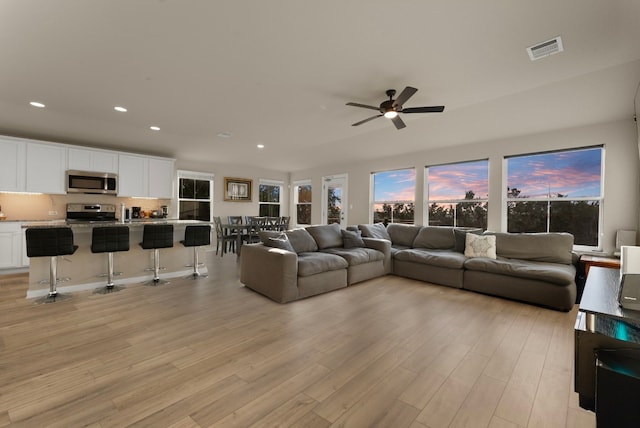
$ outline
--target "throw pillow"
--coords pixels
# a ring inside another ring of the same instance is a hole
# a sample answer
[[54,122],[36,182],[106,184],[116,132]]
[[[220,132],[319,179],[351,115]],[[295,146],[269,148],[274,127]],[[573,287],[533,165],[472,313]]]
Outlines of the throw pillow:
[[496,237],[493,235],[476,235],[472,233],[466,233],[466,242],[464,255],[469,258],[480,257],[495,259],[497,258],[496,253]]
[[358,227],[362,232],[362,236],[366,237],[391,240],[391,239],[387,231],[386,226],[382,223],[377,223],[373,224],[359,225]]
[[309,252],[313,252],[318,251],[318,247],[316,242],[306,229],[296,229],[284,232],[288,238],[296,253]]
[[270,236],[263,238],[262,242],[267,246],[280,249],[285,250],[292,252],[296,252],[295,251],[288,238],[286,234],[281,232],[274,236]]
[[454,229],[455,242],[455,246],[454,251],[464,254],[466,245],[466,233],[472,233],[478,235],[482,234],[482,229]]
[[357,232],[353,231],[346,230],[342,230],[341,233],[342,233],[343,245],[345,249],[350,248],[355,248],[364,247],[365,245],[363,240]]

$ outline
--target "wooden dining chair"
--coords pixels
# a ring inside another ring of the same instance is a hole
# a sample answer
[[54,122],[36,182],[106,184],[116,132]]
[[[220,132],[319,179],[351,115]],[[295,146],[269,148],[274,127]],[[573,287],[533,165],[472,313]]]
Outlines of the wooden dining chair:
[[[227,246],[231,251],[235,252],[235,248],[237,236],[229,233],[223,228],[220,216],[213,216],[216,235],[216,256],[220,250],[221,258],[227,251]],[[222,248],[219,247],[222,245]]]

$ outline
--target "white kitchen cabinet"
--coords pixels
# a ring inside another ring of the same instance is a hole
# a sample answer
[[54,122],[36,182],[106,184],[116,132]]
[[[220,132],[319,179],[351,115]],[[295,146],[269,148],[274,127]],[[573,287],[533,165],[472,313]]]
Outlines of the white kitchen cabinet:
[[6,222],[0,223],[0,269],[13,268],[18,268],[23,266],[23,241],[21,235],[23,233],[20,222]]
[[25,191],[26,173],[26,142],[8,137],[0,137],[0,191],[13,192]]
[[119,154],[118,185],[118,196],[137,197],[146,197],[148,194],[148,158],[144,156],[131,155],[125,154]]
[[118,189],[118,195],[130,197],[148,197],[168,199],[172,198],[173,194],[174,164],[174,159],[157,158],[135,155],[119,154]]
[[102,150],[93,149],[75,148],[68,147],[68,169],[73,170],[107,173],[118,173],[118,153]]
[[51,194],[66,194],[65,178],[67,159],[67,147],[52,144],[27,142],[26,151],[26,191]]
[[173,185],[174,181],[174,161],[171,159],[167,159],[149,158],[149,197],[152,197],[164,199],[171,199],[174,195]]

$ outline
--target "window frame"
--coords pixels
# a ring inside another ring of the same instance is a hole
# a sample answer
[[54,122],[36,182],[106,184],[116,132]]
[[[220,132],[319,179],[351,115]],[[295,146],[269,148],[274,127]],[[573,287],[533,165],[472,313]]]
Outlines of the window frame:
[[[457,212],[458,204],[465,203],[481,203],[486,205],[486,224],[482,227],[484,231],[488,228],[490,199],[490,189],[491,183],[489,175],[490,175],[490,158],[485,158],[481,159],[476,159],[457,162],[444,163],[440,164],[428,165],[424,167],[424,196],[423,219],[423,225],[429,225],[429,207],[432,203],[441,204],[450,204],[455,205],[455,209],[453,219],[453,227],[461,227],[457,225]],[[429,194],[429,168],[445,166],[459,165],[473,163],[477,163],[478,162],[486,162],[487,170],[487,192],[486,197],[473,199],[440,199],[431,201]]]
[[[370,175],[369,222],[372,223],[375,221],[375,205],[387,204],[392,206],[391,217],[389,224],[394,223],[409,224],[416,225],[416,207],[417,185],[417,172],[416,167],[411,167],[397,168],[371,172]],[[379,201],[375,200],[375,175],[378,174],[394,172],[398,172],[399,171],[414,171],[414,179],[413,200],[383,200]],[[406,205],[413,204],[414,213],[412,223],[404,222],[393,222],[393,206],[400,203]]]
[[[294,208],[292,214],[293,221],[291,223],[296,226],[308,226],[312,224],[312,220],[311,219],[312,215],[313,203],[313,187],[311,179],[306,179],[293,182],[293,206]],[[309,224],[303,223],[298,223],[298,205],[309,205],[311,210]],[[299,187],[304,186],[310,186],[311,202],[299,202]]]
[[215,174],[202,172],[182,170],[177,170],[177,183],[175,196],[176,206],[176,218],[180,218],[181,201],[194,201],[201,202],[205,200],[203,199],[180,198],[180,183],[181,179],[190,179],[204,181],[209,181],[209,197],[208,201],[210,205],[209,214],[209,222],[213,221],[214,204]]
[[[284,186],[284,182],[279,180],[259,179],[258,184],[258,213],[261,213],[261,205],[278,205],[278,217],[283,217],[283,206]],[[261,194],[261,186],[270,186],[279,187],[279,192],[278,194],[279,198],[278,202],[268,202],[260,200]]]
[[[560,198],[546,197],[538,197],[526,198],[526,201],[535,202],[547,202],[548,206],[547,213],[549,212],[551,202],[590,201],[598,201],[599,205],[598,220],[597,246],[579,245],[574,244],[573,250],[577,252],[594,251],[601,251],[603,247],[604,214],[605,186],[605,158],[606,154],[605,145],[595,145],[544,151],[507,156],[503,157],[503,183],[504,183],[502,195],[502,222],[503,232],[508,232],[508,206],[509,202],[522,202],[524,198],[509,198],[507,193],[508,185],[508,159],[556,153],[581,151],[582,150],[601,149],[600,172],[600,194],[599,198],[591,197]],[[548,213],[546,222],[548,233],[550,222],[550,217]]]

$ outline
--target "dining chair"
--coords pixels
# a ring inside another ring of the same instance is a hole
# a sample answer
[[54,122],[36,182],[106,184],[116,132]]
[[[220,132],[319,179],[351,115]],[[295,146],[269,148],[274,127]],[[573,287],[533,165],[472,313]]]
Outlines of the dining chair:
[[258,217],[254,216],[252,217],[248,217],[246,233],[242,238],[248,243],[252,243],[261,242],[258,234],[261,230],[264,230],[265,222],[266,221],[265,217]]
[[280,219],[280,230],[283,231],[289,230],[290,218],[290,216],[282,216]]
[[[220,250],[221,258],[227,251],[227,245],[234,253],[235,251],[236,235],[231,234],[226,232],[222,225],[221,217],[217,216],[213,216],[216,233],[216,256]],[[222,248],[219,247],[222,245]]]

